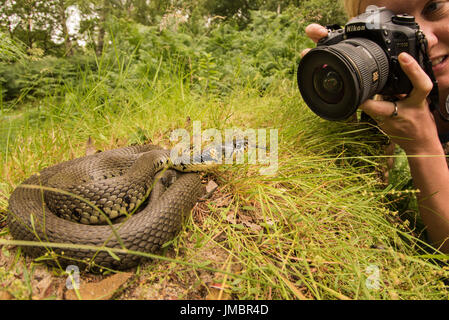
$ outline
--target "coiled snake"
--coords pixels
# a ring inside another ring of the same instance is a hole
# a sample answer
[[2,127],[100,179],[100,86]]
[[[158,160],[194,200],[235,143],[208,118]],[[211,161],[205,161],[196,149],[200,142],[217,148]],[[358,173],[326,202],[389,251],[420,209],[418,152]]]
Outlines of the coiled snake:
[[[70,264],[86,263],[93,265],[121,269],[133,267],[140,262],[141,257],[127,252],[112,254],[106,250],[94,250],[87,246],[115,248],[125,248],[129,250],[155,253],[180,230],[183,218],[205,192],[197,173],[179,173],[178,171],[188,172],[201,170],[201,166],[206,166],[204,162],[197,165],[173,164],[170,158],[170,152],[154,145],[144,145],[121,148],[90,155],[61,163],[47,168],[27,179],[14,190],[9,200],[8,216],[7,221],[11,235],[16,239],[21,240],[76,244],[63,249],[54,248],[54,252],[58,254],[58,263],[63,266]],[[25,246],[24,251],[34,257],[43,256],[49,250],[42,246]],[[209,154],[216,154],[215,149],[209,148]],[[155,174],[162,169],[159,178],[155,179]],[[50,258],[49,263],[54,265],[54,260]]]

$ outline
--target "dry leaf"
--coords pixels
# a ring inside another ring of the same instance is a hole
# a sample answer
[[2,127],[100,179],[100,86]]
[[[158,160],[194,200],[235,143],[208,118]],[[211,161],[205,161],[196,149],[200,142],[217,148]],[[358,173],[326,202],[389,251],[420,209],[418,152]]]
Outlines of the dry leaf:
[[263,227],[260,226],[260,225],[253,223],[247,223],[243,222],[244,225],[249,228],[253,231],[257,233],[259,233],[262,229],[263,231]]
[[[41,279],[35,284],[32,286],[37,290],[32,290],[36,292],[34,292],[33,299],[37,300],[41,300],[50,297],[53,291],[54,291],[53,278],[50,273],[42,273],[40,277]],[[35,278],[37,278],[36,275]]]
[[210,287],[209,292],[210,293],[206,296],[206,300],[231,300],[231,298],[230,294],[226,293],[223,289],[219,289],[215,287]]
[[86,143],[86,148],[85,155],[87,156],[95,154],[97,151],[94,145],[93,140],[90,135]]
[[218,185],[214,182],[216,181],[210,180],[206,186],[206,191],[208,194],[214,192],[218,187]]
[[190,127],[191,123],[191,119],[189,115],[188,117],[187,115],[185,123],[185,127],[186,129]]
[[233,195],[229,194],[225,194],[227,195],[220,196],[219,198],[215,199],[214,200],[215,205],[217,208],[224,207],[228,207],[230,204],[232,200]]
[[11,300],[15,299],[14,296],[13,296],[7,291],[0,291],[0,300]]
[[242,222],[242,224],[249,228],[253,231],[257,232],[257,233],[264,229],[259,225],[255,223],[254,222],[253,218],[252,218],[249,216],[243,215],[241,215],[239,216]]
[[[81,280],[79,291],[78,289],[80,295],[83,300],[106,300],[110,299],[115,292],[134,274],[132,273],[118,273],[104,279],[99,282],[83,283]],[[64,297],[68,300],[78,300],[75,290],[67,290]]]
[[231,213],[228,214],[226,218],[226,221],[232,224],[236,224],[237,222],[235,215],[232,211]]

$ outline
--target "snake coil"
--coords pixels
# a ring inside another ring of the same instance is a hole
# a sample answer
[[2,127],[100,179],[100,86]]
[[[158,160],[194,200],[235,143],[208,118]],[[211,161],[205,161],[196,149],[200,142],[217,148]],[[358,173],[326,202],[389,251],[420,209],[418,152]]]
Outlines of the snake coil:
[[[143,257],[125,252],[112,255],[103,247],[125,249],[150,253],[156,253],[164,243],[172,239],[180,229],[184,218],[204,193],[200,178],[196,173],[182,173],[168,170],[163,174],[170,180],[177,179],[171,184],[155,178],[156,173],[162,169],[187,170],[168,164],[168,151],[153,145],[120,148],[67,161],[47,168],[27,179],[14,190],[9,200],[7,223],[11,234],[15,240],[38,241],[50,243],[62,243],[75,245],[63,249],[59,248],[52,249],[58,254],[58,263],[62,266],[80,263],[118,269],[131,268],[141,262]],[[49,251],[45,246],[24,246],[25,252],[34,257],[39,257]],[[108,225],[99,224],[120,219],[120,215],[129,217],[123,221]],[[150,201],[146,201],[145,196],[151,192]],[[54,263],[54,259],[49,259],[48,263]]]

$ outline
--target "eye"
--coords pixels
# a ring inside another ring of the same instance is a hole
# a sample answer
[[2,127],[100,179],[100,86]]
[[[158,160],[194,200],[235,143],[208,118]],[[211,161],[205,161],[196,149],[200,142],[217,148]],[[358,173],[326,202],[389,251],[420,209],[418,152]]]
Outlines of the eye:
[[433,19],[439,18],[445,16],[448,12],[449,7],[448,6],[448,2],[447,0],[445,1],[431,1],[427,3],[422,12],[423,15]]
[[434,2],[429,3],[431,4],[427,4],[423,11],[424,14],[428,14],[434,11],[438,8],[438,4]]

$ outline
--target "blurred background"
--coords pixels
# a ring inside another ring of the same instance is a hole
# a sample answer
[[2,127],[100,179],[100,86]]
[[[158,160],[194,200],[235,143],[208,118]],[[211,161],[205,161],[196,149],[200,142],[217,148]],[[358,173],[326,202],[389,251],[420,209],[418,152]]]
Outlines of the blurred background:
[[158,76],[173,72],[181,72],[191,84],[201,90],[217,90],[224,95],[235,82],[249,81],[263,90],[277,77],[292,76],[299,56],[298,46],[309,44],[303,35],[303,28],[311,22],[344,24],[346,18],[339,1],[307,0],[223,0],[111,0],[107,1],[63,0],[40,1],[24,0],[0,0],[0,81],[2,102],[14,100],[22,101],[57,93],[62,83],[79,83],[80,70],[98,71],[100,59],[103,66],[108,66],[109,77],[113,77],[122,64],[132,63],[132,77],[139,78],[143,76],[152,79],[158,70]]

